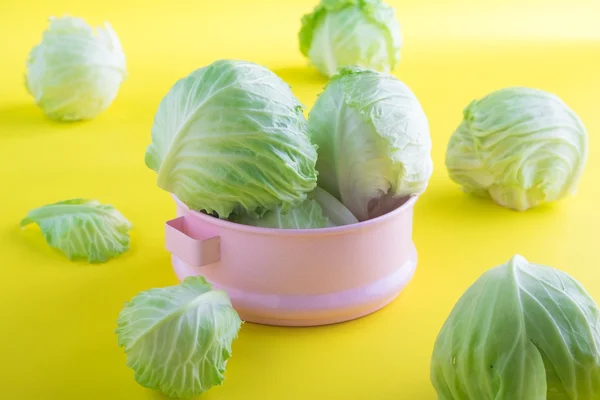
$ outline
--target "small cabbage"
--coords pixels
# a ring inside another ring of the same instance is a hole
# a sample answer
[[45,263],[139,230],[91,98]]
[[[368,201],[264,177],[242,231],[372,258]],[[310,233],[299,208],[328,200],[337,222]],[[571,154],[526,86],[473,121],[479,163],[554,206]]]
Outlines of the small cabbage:
[[116,97],[122,82],[127,77],[125,58],[119,39],[109,23],[104,23],[104,27],[97,27],[96,32],[80,18],[64,17],[60,18],[51,18],[48,29],[44,32],[42,41],[31,50],[27,61],[26,84],[27,89],[34,98],[36,103],[50,118],[65,121],[92,119],[107,109]]
[[418,100],[410,89],[394,76],[358,67],[341,68],[339,73],[332,78],[310,112],[308,121],[311,138],[318,147],[317,169],[319,173],[319,185],[340,200],[361,221],[380,215],[402,203],[408,196],[421,194],[426,188],[433,169],[430,153],[431,147],[428,120]]
[[117,210],[113,206],[102,204],[95,200],[81,199],[72,199],[42,206],[30,211],[20,224],[22,228],[33,223],[39,226],[45,239],[50,246],[61,251],[71,260],[86,259],[91,263],[104,262],[125,252],[129,249],[130,240],[129,231],[132,227],[131,223]]
[[232,353],[232,342],[237,336],[242,323],[225,292],[212,289],[211,285],[201,276],[190,276],[177,286],[151,289],[137,294],[120,312],[117,325],[118,345],[123,348],[127,356],[127,365],[134,370],[134,379],[144,387],[159,390],[170,397],[185,398],[192,398],[223,382],[226,365]]
[[268,228],[293,229],[314,229],[358,223],[358,221],[350,211],[334,197],[322,189],[318,187],[310,193],[307,199],[298,206],[284,212],[279,208],[267,212],[262,216],[257,218],[250,216],[244,214],[233,219],[234,222],[249,225]]
[[303,201],[316,186],[317,174],[315,167],[317,152],[307,136],[307,126],[300,103],[292,93],[289,86],[267,68],[246,61],[219,60],[206,67],[198,69],[175,84],[160,103],[152,129],[152,143],[148,146],[145,157],[146,165],[157,173],[158,186],[174,195],[192,209],[216,214],[221,218],[226,218],[234,211],[257,215],[280,206],[285,211]]
[[493,92],[482,99],[471,102],[463,111],[464,119],[450,139],[446,154],[446,164],[450,178],[461,186],[465,192],[492,198],[497,204],[514,210],[523,211],[541,204],[558,200],[575,192],[587,158],[587,134],[584,126],[576,114],[558,97],[540,90],[520,87],[512,87]]
[[383,72],[389,72],[396,66],[400,59],[400,52],[402,41],[400,25],[395,16],[394,9],[380,0],[323,0],[311,13],[303,16],[301,29],[299,33],[300,50],[316,67],[323,74],[329,77],[335,74],[338,68],[356,65],[377,70]]
[[460,298],[440,331],[435,344],[431,362],[431,379],[440,400],[595,400],[600,398],[600,312],[595,302],[576,280],[564,272],[548,267],[530,263],[517,254],[507,263],[485,272]]

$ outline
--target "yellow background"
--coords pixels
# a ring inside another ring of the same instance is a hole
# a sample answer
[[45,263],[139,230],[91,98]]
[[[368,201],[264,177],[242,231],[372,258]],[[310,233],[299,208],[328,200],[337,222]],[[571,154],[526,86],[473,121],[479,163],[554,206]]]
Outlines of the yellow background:
[[[296,95],[310,108],[325,82],[299,54],[296,37],[302,13],[310,11],[315,1],[255,0],[209,0],[29,1],[0,0],[0,398],[14,400],[45,399],[126,400],[164,398],[137,385],[114,336],[115,320],[124,302],[142,290],[176,283],[163,242],[163,223],[175,214],[170,196],[155,185],[155,174],[144,166],[144,153],[157,104],[176,79],[219,58],[245,59],[266,65],[290,83]],[[224,384],[202,396],[210,400],[341,399],[407,400],[436,398],[429,381],[429,360],[435,336],[456,300],[481,273],[519,253],[536,262],[562,268],[577,278],[600,301],[599,228],[600,130],[600,5],[599,1],[556,1],[394,0],[404,36],[403,60],[395,73],[415,91],[430,119],[435,169],[429,188],[416,205],[414,236],[420,259],[414,280],[393,304],[367,318],[339,325],[306,329],[289,329],[245,324],[236,342]],[[447,177],[443,161],[447,140],[460,121],[462,109],[473,99],[510,84],[538,87],[558,94],[581,116],[590,134],[589,160],[577,195],[550,206],[519,214],[464,195]],[[130,75],[111,108],[92,122],[70,124],[52,123],[37,109],[23,87],[24,64],[30,47],[37,43],[50,15],[78,15],[95,24],[109,20],[123,41]],[[113,204],[134,223],[130,252],[102,266],[70,262],[46,245],[37,229],[20,230],[17,223],[32,207],[72,197],[87,197]]]

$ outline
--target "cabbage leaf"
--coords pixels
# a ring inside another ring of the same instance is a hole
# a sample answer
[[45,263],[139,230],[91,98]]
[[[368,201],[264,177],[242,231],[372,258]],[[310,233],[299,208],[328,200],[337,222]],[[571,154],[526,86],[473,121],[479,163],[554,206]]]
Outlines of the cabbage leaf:
[[104,262],[123,253],[129,249],[130,240],[129,231],[132,227],[131,223],[117,210],[112,205],[105,205],[95,200],[81,199],[72,199],[42,206],[30,211],[26,217],[20,222],[21,228],[33,223],[39,226],[44,237],[50,246],[61,251],[71,260],[86,259],[91,263]]
[[201,276],[190,276],[177,286],[151,289],[140,293],[127,303],[119,315],[117,325],[118,345],[123,348],[127,356],[127,365],[134,370],[136,382],[145,387],[160,390],[169,397],[188,398],[197,396],[223,381],[227,362],[232,355],[232,342],[236,338],[242,323],[225,292],[216,290]]

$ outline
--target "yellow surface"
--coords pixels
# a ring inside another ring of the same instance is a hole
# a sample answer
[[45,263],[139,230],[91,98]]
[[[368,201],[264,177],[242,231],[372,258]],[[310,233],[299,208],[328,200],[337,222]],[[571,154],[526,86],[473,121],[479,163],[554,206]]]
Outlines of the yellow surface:
[[[123,303],[142,289],[176,284],[163,243],[163,223],[175,213],[170,197],[155,185],[155,174],[144,166],[144,153],[157,104],[176,79],[219,58],[241,58],[266,64],[290,83],[299,98],[309,107],[325,83],[298,53],[296,38],[301,14],[312,9],[313,1],[249,0],[32,1],[0,0],[0,335],[0,398],[13,400],[54,399],[116,400],[163,399],[160,395],[137,385],[114,336],[116,317]],[[519,253],[533,261],[564,269],[576,277],[600,301],[600,269],[598,251],[600,156],[600,25],[596,22],[600,11],[597,1],[560,1],[447,1],[395,0],[405,39],[402,62],[396,72],[417,94],[430,119],[435,170],[428,190],[416,206],[414,237],[420,256],[417,274],[402,296],[384,310],[358,321],[323,328],[287,329],[244,324],[223,384],[202,397],[210,400],[355,399],[435,399],[429,380],[429,359],[436,334],[459,295],[484,271]],[[461,111],[470,100],[507,85],[528,85],[557,93],[581,116],[590,133],[590,157],[577,195],[555,205],[520,214],[466,196],[447,178],[443,157],[448,138],[461,119]],[[124,42],[130,76],[112,107],[94,121],[67,125],[49,122],[33,104],[23,86],[24,63],[30,47],[38,42],[48,16],[67,13],[83,17],[94,23],[109,20]],[[135,225],[130,252],[102,266],[70,262],[46,245],[37,229],[19,230],[18,223],[30,208],[71,197],[88,197],[116,205]]]

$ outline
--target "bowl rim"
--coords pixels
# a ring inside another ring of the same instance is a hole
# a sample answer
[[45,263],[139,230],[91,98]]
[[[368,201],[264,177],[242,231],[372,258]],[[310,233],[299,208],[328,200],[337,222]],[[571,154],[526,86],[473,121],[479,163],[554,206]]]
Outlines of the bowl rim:
[[320,228],[288,229],[259,227],[241,224],[234,222],[214,217],[204,213],[192,210],[173,194],[170,194],[178,206],[184,209],[193,216],[207,223],[220,227],[241,232],[280,236],[320,236],[330,234],[335,234],[346,233],[367,228],[371,226],[383,223],[396,217],[414,208],[415,203],[419,199],[420,195],[411,195],[407,201],[397,208],[390,212],[372,219],[348,225]]

